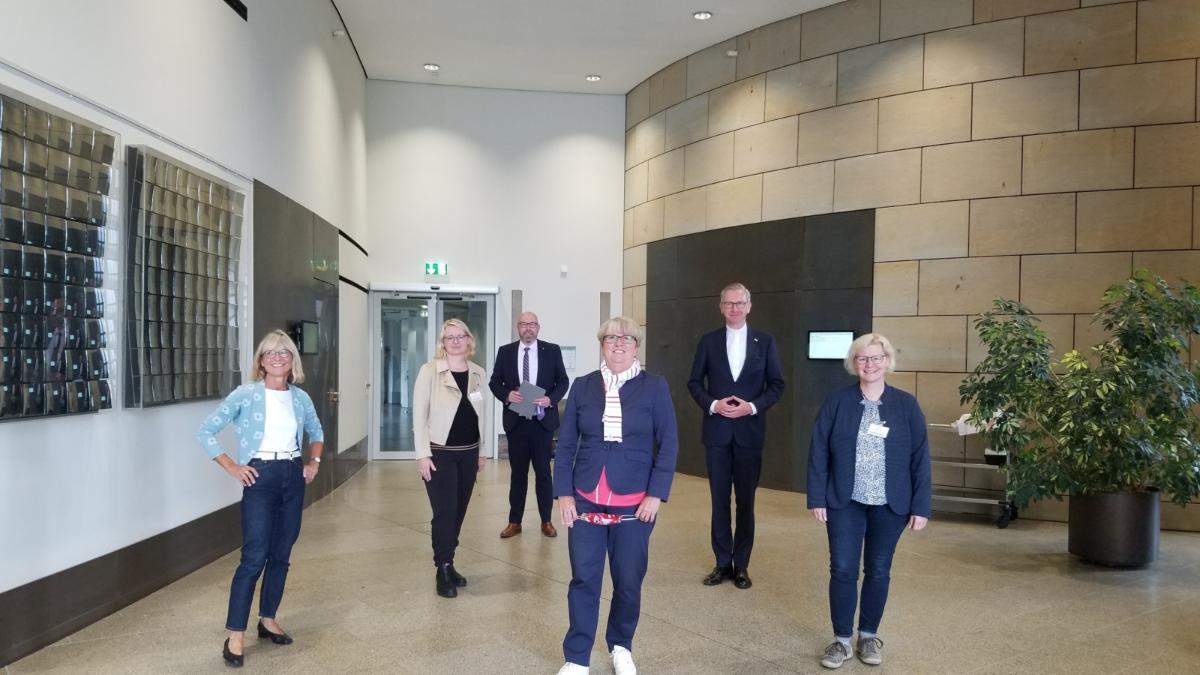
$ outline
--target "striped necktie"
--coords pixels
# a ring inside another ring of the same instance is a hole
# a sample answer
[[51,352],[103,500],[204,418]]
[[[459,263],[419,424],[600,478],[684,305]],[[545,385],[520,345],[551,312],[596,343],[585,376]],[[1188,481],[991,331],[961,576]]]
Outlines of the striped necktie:
[[524,347],[524,351],[522,365],[522,382],[529,382],[530,380],[529,347]]

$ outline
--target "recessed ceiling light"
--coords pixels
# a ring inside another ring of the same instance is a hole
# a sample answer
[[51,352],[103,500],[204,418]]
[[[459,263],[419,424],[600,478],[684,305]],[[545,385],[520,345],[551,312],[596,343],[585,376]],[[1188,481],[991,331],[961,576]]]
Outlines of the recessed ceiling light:
[[436,72],[440,70],[440,66],[435,63],[427,63],[423,66],[426,71],[432,72]]
[[342,38],[346,36],[346,31],[343,29],[336,29],[332,31],[332,36],[335,38]]
[[737,49],[730,49],[726,51],[726,56],[730,57],[734,57],[738,56],[739,53]]
[[597,82],[601,80],[601,76],[596,74],[590,74],[585,77],[586,81],[591,82]]
[[694,19],[702,21],[707,20],[713,17],[713,13],[709,11],[697,11],[692,14]]

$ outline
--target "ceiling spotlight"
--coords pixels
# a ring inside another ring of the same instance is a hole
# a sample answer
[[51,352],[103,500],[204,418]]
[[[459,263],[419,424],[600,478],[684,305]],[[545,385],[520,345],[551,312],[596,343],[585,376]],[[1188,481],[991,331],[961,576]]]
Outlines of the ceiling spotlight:
[[332,32],[332,36],[335,38],[342,38],[346,36],[346,31],[342,29],[337,29]]
[[697,11],[692,14],[693,18],[697,20],[702,21],[710,19],[713,17],[713,13],[709,11]]
[[737,49],[730,49],[726,51],[726,56],[729,57],[734,57],[738,56],[739,53]]
[[590,74],[585,77],[586,81],[591,82],[597,82],[601,80],[601,76],[597,74]]
[[435,63],[427,63],[422,67],[426,70],[430,72],[436,72],[440,70],[440,66]]

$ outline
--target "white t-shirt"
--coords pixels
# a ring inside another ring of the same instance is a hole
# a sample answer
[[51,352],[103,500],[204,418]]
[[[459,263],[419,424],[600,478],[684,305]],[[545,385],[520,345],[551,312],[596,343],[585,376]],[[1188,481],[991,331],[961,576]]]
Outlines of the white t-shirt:
[[295,452],[298,448],[296,440],[297,422],[293,407],[292,394],[290,390],[279,391],[270,389],[265,389],[266,398],[264,428],[264,434],[258,453],[284,453]]

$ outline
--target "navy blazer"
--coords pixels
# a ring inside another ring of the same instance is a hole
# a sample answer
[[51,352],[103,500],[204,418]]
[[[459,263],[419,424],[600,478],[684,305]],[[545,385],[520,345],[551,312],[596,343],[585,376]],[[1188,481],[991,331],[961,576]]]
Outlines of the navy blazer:
[[565,411],[556,452],[553,479],[555,497],[576,496],[576,488],[588,493],[596,488],[603,468],[612,491],[622,495],[645,491],[648,495],[667,500],[675,471],[678,451],[677,429],[674,408],[665,378],[644,371],[622,385],[619,391],[622,414],[622,442],[604,441],[602,417],[605,405],[604,379],[598,370],[574,381]]
[[[762,448],[765,437],[765,412],[781,398],[785,388],[781,363],[774,339],[771,335],[747,327],[746,358],[737,381],[733,379],[726,346],[726,327],[702,335],[697,348],[688,385],[689,392],[703,411],[702,443],[707,447],[726,446],[735,438],[741,446]],[[732,419],[708,412],[714,400],[727,398],[732,394],[753,404],[758,414]]]
[[[558,403],[567,394],[569,382],[559,345],[537,339],[538,357],[538,370],[535,384],[546,391],[551,403],[540,423],[548,431],[553,431],[559,427]],[[501,346],[498,350],[494,367],[489,383],[489,388],[495,397],[503,403],[502,425],[506,432],[511,431],[522,418],[510,409],[507,400],[509,392],[520,388],[521,376],[518,366],[519,353],[518,348],[521,343],[518,341]]]
[[[829,394],[818,414],[812,434],[809,456],[807,483],[807,507],[836,509],[846,507],[851,500],[854,482],[858,432],[864,411],[862,392],[858,382]],[[898,515],[916,515],[928,518],[931,512],[931,466],[925,418],[916,399],[911,394],[887,385],[881,397],[880,419],[889,429],[885,442],[886,497],[889,508]]]

